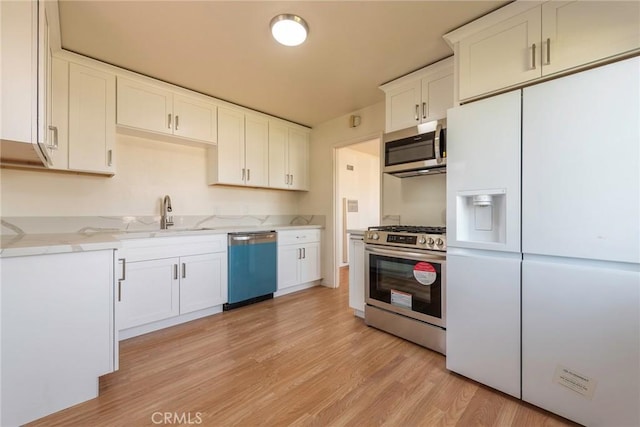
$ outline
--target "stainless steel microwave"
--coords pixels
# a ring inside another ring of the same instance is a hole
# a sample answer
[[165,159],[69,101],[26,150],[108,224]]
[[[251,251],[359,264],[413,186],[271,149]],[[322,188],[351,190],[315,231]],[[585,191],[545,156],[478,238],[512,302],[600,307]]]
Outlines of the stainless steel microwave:
[[433,174],[446,172],[446,119],[423,124],[407,129],[385,134],[383,138],[384,148],[384,167],[383,172],[403,178],[408,177]]

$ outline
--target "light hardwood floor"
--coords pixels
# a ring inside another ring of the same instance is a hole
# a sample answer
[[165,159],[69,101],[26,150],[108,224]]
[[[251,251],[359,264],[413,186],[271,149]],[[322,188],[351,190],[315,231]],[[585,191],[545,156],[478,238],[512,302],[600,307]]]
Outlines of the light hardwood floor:
[[367,326],[348,307],[347,285],[336,289],[317,287],[124,341],[121,345],[120,371],[101,378],[100,397],[31,423],[43,426],[127,426],[158,425],[167,412],[172,425],[239,426],[527,426],[566,426],[574,424],[445,370],[444,356]]

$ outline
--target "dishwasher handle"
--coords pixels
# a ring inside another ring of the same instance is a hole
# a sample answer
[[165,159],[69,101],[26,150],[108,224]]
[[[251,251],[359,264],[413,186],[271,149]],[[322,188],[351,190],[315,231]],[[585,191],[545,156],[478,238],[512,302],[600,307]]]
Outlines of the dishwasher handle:
[[267,243],[273,243],[277,242],[277,233],[274,231],[270,231],[268,232],[242,233],[229,233],[228,238],[228,242],[229,246],[245,245],[249,245]]

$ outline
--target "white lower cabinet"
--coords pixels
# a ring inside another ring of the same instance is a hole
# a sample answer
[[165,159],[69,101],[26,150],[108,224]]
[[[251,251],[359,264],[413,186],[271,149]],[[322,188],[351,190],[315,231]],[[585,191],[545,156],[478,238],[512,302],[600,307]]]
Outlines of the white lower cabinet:
[[117,344],[115,340],[114,317],[114,250],[103,250],[6,258],[0,259],[2,289],[1,314],[1,357],[2,363],[0,425],[5,426],[21,425],[98,396],[98,377],[114,371],[117,359]]
[[161,259],[127,263],[125,280],[119,281],[118,290],[119,317],[118,324],[120,329],[125,329],[179,315],[179,281],[177,273],[178,258]]
[[320,266],[320,230],[302,230],[278,231],[278,291],[304,284],[321,279]]
[[[219,306],[227,302],[227,252],[226,235],[155,238],[135,240],[126,240],[118,256],[125,260],[118,286],[117,305],[118,327],[120,331],[142,326]],[[169,325],[161,325],[139,333],[147,332]]]
[[[184,257],[180,259],[181,265],[180,294],[180,313],[182,314],[191,312],[226,303],[227,302],[226,287],[227,256],[226,252],[214,253]],[[216,279],[212,282],[212,278]]]
[[364,317],[365,293],[365,259],[363,235],[356,235],[352,234],[350,238],[349,247],[349,306],[354,309],[354,314]]

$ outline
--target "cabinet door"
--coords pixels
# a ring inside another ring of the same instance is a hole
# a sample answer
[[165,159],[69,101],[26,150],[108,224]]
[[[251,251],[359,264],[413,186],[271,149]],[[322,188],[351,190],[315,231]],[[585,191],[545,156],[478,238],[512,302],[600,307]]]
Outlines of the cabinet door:
[[177,95],[174,95],[173,99],[174,127],[174,135],[205,142],[210,143],[215,143],[217,139],[217,105],[194,98]]
[[308,156],[309,148],[308,133],[293,129],[289,129],[288,157],[289,183],[289,188],[299,190],[308,190],[309,186],[309,160]]
[[279,290],[294,286],[300,283],[298,279],[298,272],[301,255],[301,246],[297,245],[278,246],[278,281],[277,285]]
[[542,43],[544,47],[543,58],[543,75],[549,74],[640,48],[640,1],[615,1],[611,2],[599,1],[553,1],[542,4]]
[[211,307],[222,304],[226,302],[227,286],[227,257],[225,252],[190,256],[180,258],[180,314],[183,314]]
[[115,144],[115,75],[95,70],[81,65],[70,63],[69,69],[69,169],[81,171],[114,173],[115,169],[113,152]]
[[126,280],[121,281],[119,285],[118,322],[120,330],[179,315],[179,289],[178,258],[169,258],[149,261],[131,262],[126,264]]
[[47,147],[51,145],[49,127],[50,121],[51,93],[51,62],[52,58],[49,44],[50,30],[49,15],[44,1],[37,1],[38,9],[38,102],[38,142]]
[[459,98],[463,100],[541,77],[541,15],[540,6],[536,6],[530,10],[505,20],[498,24],[477,33],[459,42]]
[[302,250],[302,254],[300,262],[299,283],[304,283],[320,279],[321,278],[320,269],[320,243],[309,243],[301,248]]
[[414,126],[420,122],[421,109],[421,84],[420,80],[415,80],[387,92],[386,95],[386,131],[389,132]]
[[245,117],[245,181],[247,185],[259,187],[267,187],[269,180],[268,176],[269,162],[269,127],[268,120],[264,118],[247,114]]
[[117,84],[117,124],[154,132],[166,134],[172,134],[173,130],[172,101],[172,94],[164,89],[119,77]]
[[217,146],[218,154],[217,158],[218,176],[219,183],[243,185],[246,173],[244,164],[245,162],[245,139],[244,114],[238,111],[225,108],[218,108],[218,142]]
[[364,259],[364,243],[362,237],[356,238],[350,238],[349,267],[349,306],[355,310],[364,311],[365,300],[364,277],[365,272]]
[[68,134],[69,112],[69,62],[55,57],[52,59],[51,94],[50,125],[55,128],[52,136],[53,140],[48,149],[53,169],[57,169],[64,170],[68,169]]
[[1,69],[0,77],[2,84],[2,94],[0,101],[2,108],[0,132],[0,138],[8,140],[32,143],[36,142],[37,130],[37,87],[38,83],[36,34],[38,33],[37,8],[37,3],[28,1],[1,1],[0,5],[1,33],[0,41],[1,45],[0,53],[1,57],[0,65]]
[[447,110],[453,107],[453,70],[444,73],[438,76],[431,76],[428,78],[423,78],[421,86],[422,90],[421,122],[427,122],[446,118]]
[[289,173],[287,165],[288,161],[288,134],[289,130],[286,126],[273,122],[269,122],[269,187],[274,188],[289,188]]

